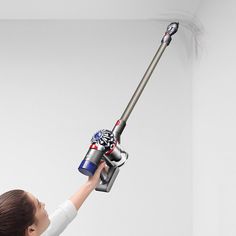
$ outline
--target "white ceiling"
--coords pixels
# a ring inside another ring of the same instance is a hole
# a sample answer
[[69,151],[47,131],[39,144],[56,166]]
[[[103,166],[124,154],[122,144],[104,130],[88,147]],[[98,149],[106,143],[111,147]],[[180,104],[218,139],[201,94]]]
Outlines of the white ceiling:
[[0,0],[0,19],[157,19],[166,14],[170,15],[175,14],[194,15],[199,7],[201,0],[149,0],[77,0]]

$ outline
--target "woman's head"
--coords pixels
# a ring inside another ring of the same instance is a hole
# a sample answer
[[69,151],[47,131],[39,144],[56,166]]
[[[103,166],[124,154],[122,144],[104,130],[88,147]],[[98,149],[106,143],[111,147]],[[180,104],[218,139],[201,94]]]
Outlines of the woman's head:
[[22,190],[12,190],[0,195],[0,236],[37,236],[44,232],[50,223],[48,217],[47,213],[44,207],[45,205],[39,201],[31,194]]

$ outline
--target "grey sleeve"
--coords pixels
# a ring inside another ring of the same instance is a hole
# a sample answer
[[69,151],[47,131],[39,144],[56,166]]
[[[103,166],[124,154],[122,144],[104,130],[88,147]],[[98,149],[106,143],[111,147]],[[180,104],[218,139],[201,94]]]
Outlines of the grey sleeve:
[[49,217],[50,221],[50,224],[48,228],[42,235],[43,236],[57,236],[61,234],[71,221],[75,218],[77,214],[77,210],[76,208],[70,200],[67,200],[57,208],[55,212]]

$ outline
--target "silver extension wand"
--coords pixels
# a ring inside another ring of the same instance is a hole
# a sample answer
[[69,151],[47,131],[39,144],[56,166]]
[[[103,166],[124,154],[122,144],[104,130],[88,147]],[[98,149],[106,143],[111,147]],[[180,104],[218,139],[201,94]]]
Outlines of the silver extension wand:
[[95,190],[105,192],[109,192],[119,172],[119,167],[123,165],[128,158],[128,154],[120,145],[120,137],[126,125],[126,123],[132,111],[144,89],[146,85],[165,49],[170,43],[172,39],[172,35],[176,33],[178,29],[179,23],[173,22],[168,26],[166,31],[161,41],[161,44],[138,86],[120,119],[116,123],[112,130],[112,131],[104,129],[96,132],[92,138],[90,147],[85,157],[78,168],[81,173],[88,176],[92,176],[95,172],[101,160],[105,160],[105,161],[109,168],[108,172],[102,171],[101,176],[101,181]]

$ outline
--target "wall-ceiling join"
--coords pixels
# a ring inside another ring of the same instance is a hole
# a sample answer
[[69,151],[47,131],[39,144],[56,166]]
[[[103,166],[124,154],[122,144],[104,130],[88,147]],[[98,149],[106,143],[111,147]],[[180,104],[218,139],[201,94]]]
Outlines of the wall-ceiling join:
[[0,0],[0,19],[151,19],[160,18],[160,15],[165,14],[184,13],[192,15],[197,11],[200,1],[201,0],[191,0],[193,1],[185,0],[174,1],[162,0],[111,0],[99,0],[101,1],[93,0],[33,0]]

